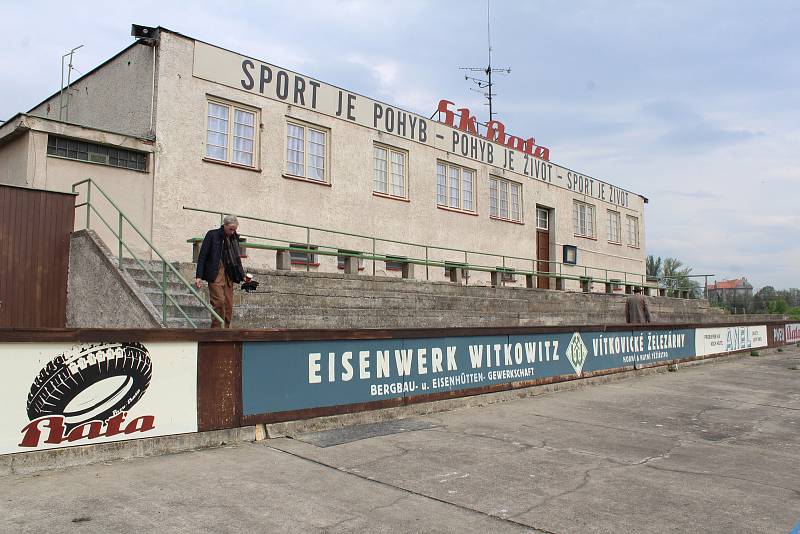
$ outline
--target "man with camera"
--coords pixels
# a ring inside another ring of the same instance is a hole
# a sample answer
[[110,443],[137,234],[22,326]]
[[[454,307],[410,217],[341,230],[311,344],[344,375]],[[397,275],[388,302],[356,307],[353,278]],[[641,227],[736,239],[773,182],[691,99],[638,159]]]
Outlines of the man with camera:
[[[224,319],[224,328],[230,328],[233,309],[233,285],[245,280],[245,275],[242,264],[239,242],[238,227],[238,219],[234,216],[228,215],[223,218],[223,223],[219,228],[210,230],[205,234],[198,256],[195,284],[198,289],[202,287],[202,280],[208,282],[211,305],[217,314]],[[219,328],[223,326],[216,318],[212,318],[211,328]]]

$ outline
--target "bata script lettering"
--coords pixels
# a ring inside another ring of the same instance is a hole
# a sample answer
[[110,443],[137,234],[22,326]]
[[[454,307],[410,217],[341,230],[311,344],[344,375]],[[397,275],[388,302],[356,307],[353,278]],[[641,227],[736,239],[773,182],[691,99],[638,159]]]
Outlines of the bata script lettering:
[[22,429],[23,437],[19,447],[36,447],[40,444],[43,430],[47,428],[47,436],[42,443],[51,444],[60,444],[66,442],[73,443],[85,439],[91,440],[103,437],[110,437],[122,434],[128,435],[141,432],[145,432],[155,429],[155,417],[151,415],[143,416],[133,419],[122,428],[127,412],[122,412],[108,419],[106,423],[102,421],[90,421],[76,426],[67,433],[63,415],[48,416],[34,420]]
[[534,138],[523,139],[516,136],[506,135],[505,126],[502,122],[493,120],[489,121],[486,126],[486,135],[479,134],[477,120],[467,108],[459,108],[459,124],[455,124],[455,112],[449,107],[455,104],[449,100],[441,99],[436,110],[444,115],[444,121],[439,121],[448,126],[453,127],[472,135],[481,137],[504,146],[513,150],[518,150],[549,162],[550,149],[536,145]]

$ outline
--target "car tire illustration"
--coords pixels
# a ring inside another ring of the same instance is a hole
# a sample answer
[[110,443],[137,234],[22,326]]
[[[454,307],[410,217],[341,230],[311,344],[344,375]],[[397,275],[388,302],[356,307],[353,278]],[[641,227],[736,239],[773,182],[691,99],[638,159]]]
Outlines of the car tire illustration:
[[[31,387],[27,402],[27,413],[30,420],[53,415],[63,415],[67,431],[89,421],[106,421],[115,414],[129,410],[142,396],[148,388],[152,374],[152,363],[146,347],[139,343],[101,343],[76,346],[52,359],[39,373]],[[102,386],[98,384],[112,378]]]

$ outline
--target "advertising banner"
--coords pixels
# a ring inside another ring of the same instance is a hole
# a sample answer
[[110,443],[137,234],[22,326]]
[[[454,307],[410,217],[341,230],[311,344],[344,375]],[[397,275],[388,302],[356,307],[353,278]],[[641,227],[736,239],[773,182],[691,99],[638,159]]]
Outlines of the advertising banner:
[[3,416],[0,420],[0,454],[14,453],[191,432],[197,432],[197,342],[137,343],[0,343],[0,364],[4,372],[0,376],[0,404],[3,408]]
[[584,373],[691,357],[695,349],[694,330],[685,329],[668,331],[574,332],[548,334],[373,340],[351,340],[288,342],[245,342],[243,348],[242,374],[243,414],[247,415],[351,404],[469,389],[507,383],[532,381],[560,375],[580,376]]
[[795,343],[800,342],[800,323],[795,323],[791,324],[785,324],[785,343]]
[[696,342],[696,355],[701,356],[719,354],[742,350],[766,347],[768,343],[766,324],[757,326],[743,326],[708,328],[700,328],[696,330],[695,338]]

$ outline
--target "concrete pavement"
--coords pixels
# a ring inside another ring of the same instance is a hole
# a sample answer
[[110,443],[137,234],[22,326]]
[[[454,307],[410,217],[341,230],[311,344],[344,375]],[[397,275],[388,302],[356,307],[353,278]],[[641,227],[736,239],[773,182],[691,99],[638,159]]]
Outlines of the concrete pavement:
[[507,532],[707,532],[788,533],[800,520],[800,370],[789,369],[800,359],[800,351],[794,348],[760,357],[739,357],[724,361],[487,406],[418,417],[399,425],[379,424],[187,453],[0,477],[0,532]]

